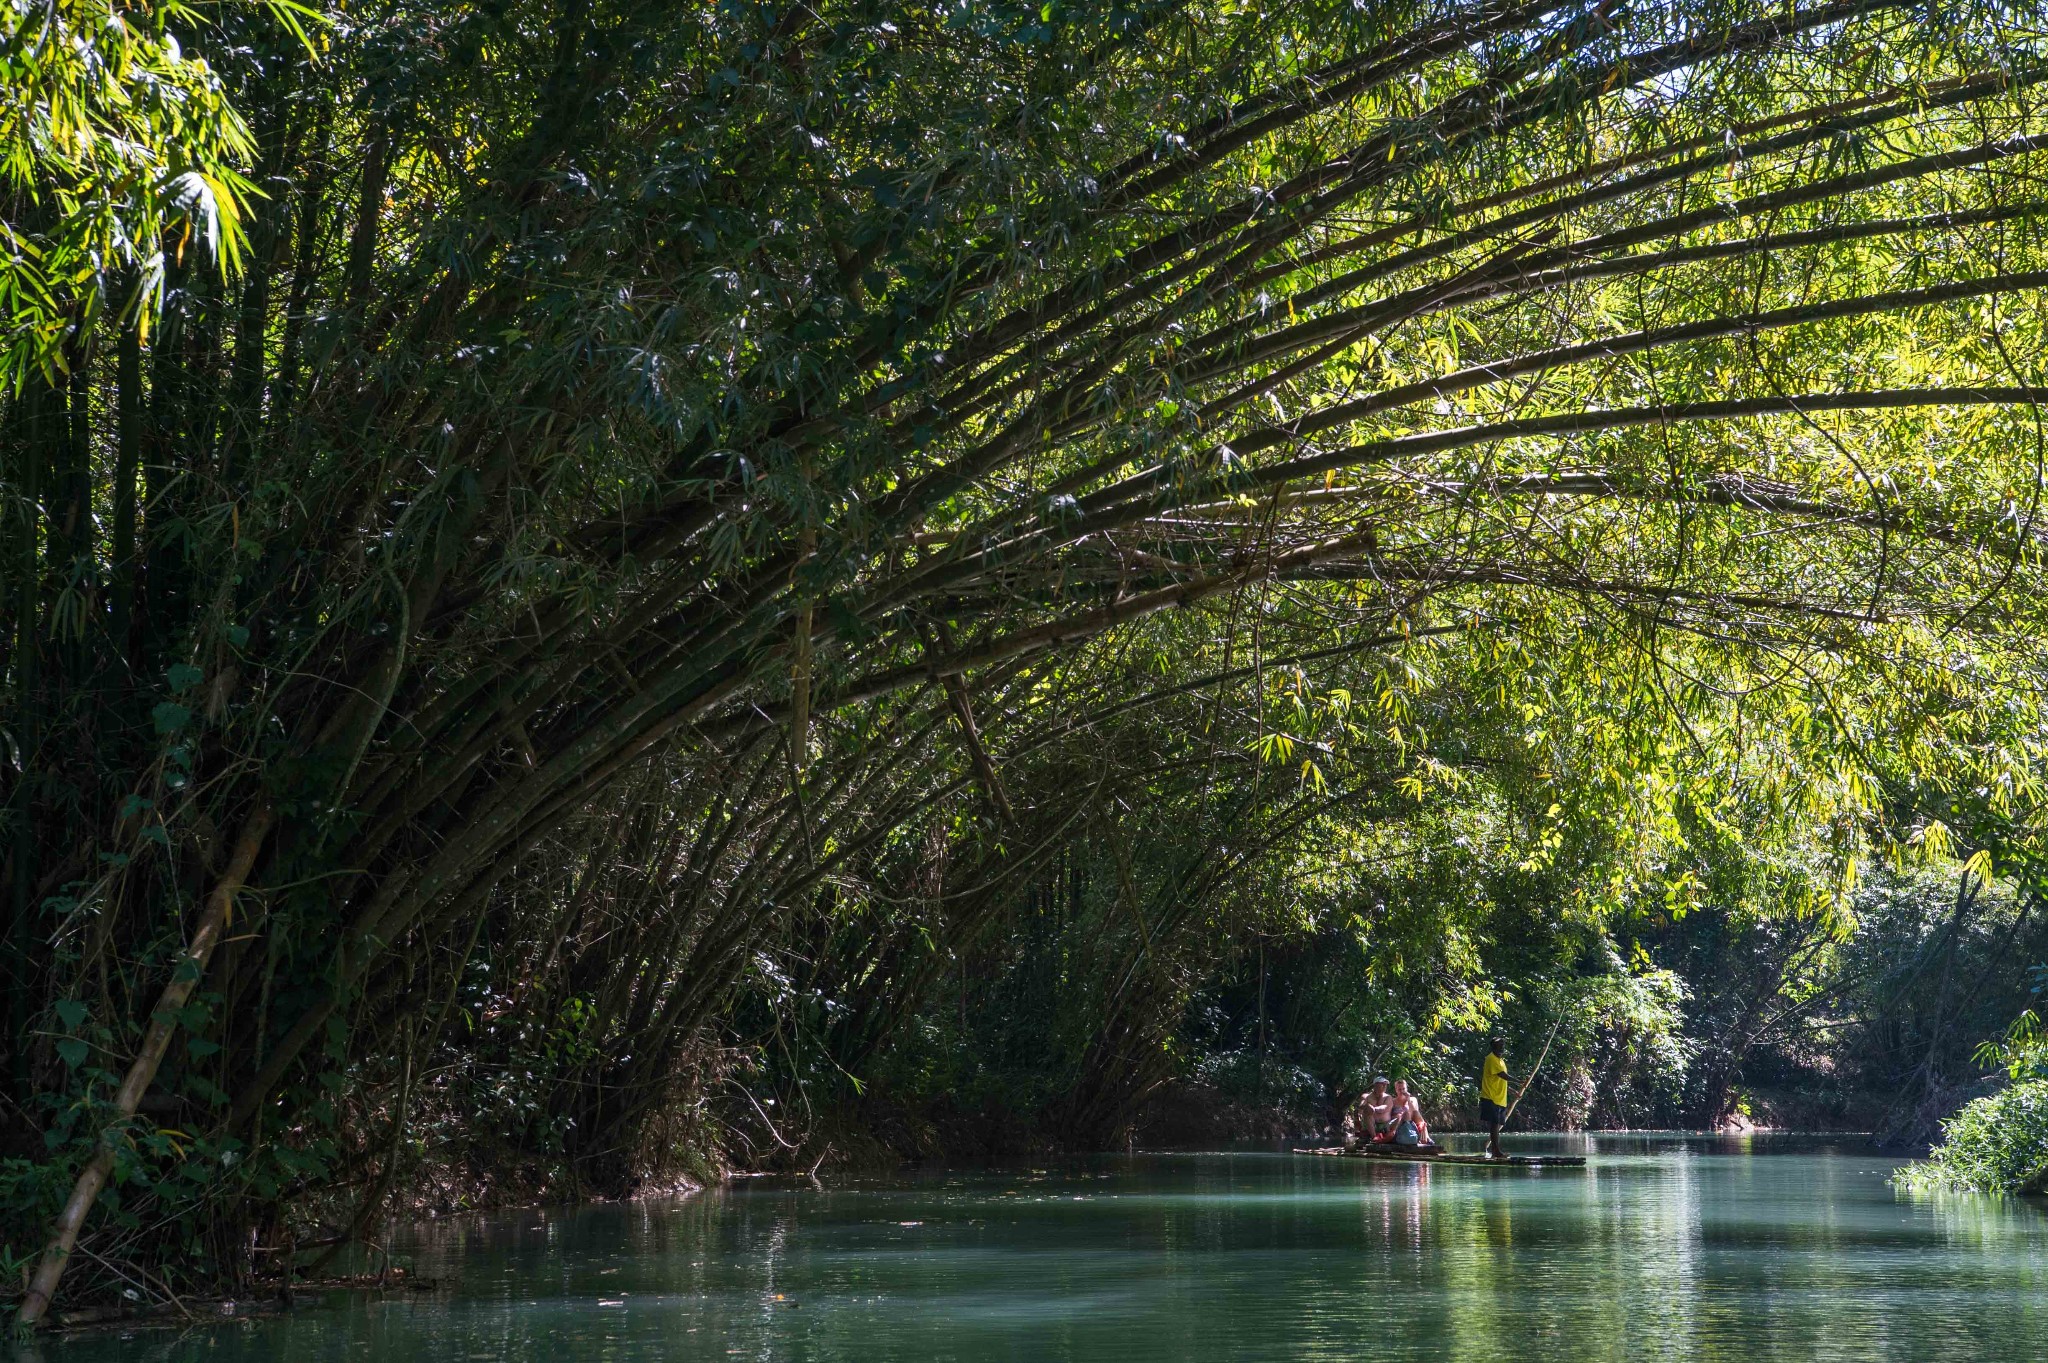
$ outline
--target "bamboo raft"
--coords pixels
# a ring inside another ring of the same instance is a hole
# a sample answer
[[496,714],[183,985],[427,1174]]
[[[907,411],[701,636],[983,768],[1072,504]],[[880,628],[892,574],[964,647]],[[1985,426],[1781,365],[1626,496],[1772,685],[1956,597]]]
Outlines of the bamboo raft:
[[1585,1167],[1586,1157],[1565,1155],[1511,1156],[1494,1160],[1481,1153],[1459,1154],[1437,1150],[1429,1151],[1400,1149],[1382,1144],[1343,1147],[1295,1148],[1295,1154],[1331,1157],[1358,1158],[1413,1163],[1442,1164],[1495,1168]]

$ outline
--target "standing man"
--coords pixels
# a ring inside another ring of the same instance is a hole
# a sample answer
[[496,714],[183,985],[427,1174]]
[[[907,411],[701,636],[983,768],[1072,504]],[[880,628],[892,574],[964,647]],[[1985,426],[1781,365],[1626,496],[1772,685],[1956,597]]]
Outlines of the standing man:
[[1480,1086],[1480,1116],[1490,1135],[1485,1153],[1492,1159],[1504,1158],[1499,1141],[1501,1127],[1507,1117],[1508,1101],[1507,1069],[1503,1055],[1504,1043],[1496,1034],[1491,1040],[1489,1051],[1483,1062]]

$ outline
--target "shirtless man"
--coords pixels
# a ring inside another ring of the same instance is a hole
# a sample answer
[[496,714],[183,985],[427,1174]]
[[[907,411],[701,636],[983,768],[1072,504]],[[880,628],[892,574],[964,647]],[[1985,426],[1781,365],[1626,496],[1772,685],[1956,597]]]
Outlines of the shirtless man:
[[1392,1102],[1391,1117],[1394,1124],[1392,1143],[1406,1148],[1433,1149],[1435,1145],[1421,1111],[1418,1099],[1411,1093],[1405,1080],[1394,1082],[1391,1097]]
[[1392,1115],[1392,1100],[1387,1079],[1383,1076],[1375,1076],[1367,1093],[1359,1100],[1358,1140],[1367,1143],[1377,1143],[1390,1139],[1393,1128]]

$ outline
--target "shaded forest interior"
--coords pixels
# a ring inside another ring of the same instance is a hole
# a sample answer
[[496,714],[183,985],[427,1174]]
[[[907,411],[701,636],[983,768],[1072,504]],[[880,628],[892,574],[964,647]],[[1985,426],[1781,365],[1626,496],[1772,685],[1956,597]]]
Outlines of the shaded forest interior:
[[1517,1083],[1553,1037],[1518,1126],[1706,1126],[1728,1119],[1877,1130],[1906,1145],[2021,1071],[1983,1052],[2048,986],[2042,370],[2048,351],[2048,35],[2031,5],[1450,0],[659,3],[636,0],[176,4],[2,0],[7,260],[0,271],[0,847],[7,1019],[0,1059],[1,1292],[71,1255],[65,1294],[229,1286],[324,1269],[413,1210],[665,1188],[725,1171],[1285,1138],[1329,1131],[1374,1072],[1408,1077],[1449,1124],[1469,1117],[1486,1035],[1504,1030]]

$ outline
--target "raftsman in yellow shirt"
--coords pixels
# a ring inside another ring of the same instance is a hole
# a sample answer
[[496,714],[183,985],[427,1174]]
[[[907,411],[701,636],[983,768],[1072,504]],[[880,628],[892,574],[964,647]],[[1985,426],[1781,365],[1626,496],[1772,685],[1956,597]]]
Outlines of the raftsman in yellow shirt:
[[1506,1106],[1508,1099],[1507,1068],[1503,1057],[1489,1052],[1484,1059],[1480,1089],[1481,1098],[1502,1107]]

